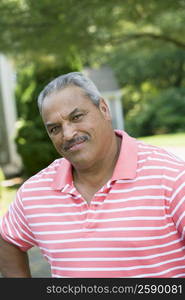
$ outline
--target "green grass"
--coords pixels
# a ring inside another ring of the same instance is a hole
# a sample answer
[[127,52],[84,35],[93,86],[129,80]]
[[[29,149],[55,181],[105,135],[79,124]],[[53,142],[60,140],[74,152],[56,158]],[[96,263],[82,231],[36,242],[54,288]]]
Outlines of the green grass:
[[143,141],[149,144],[152,144],[158,146],[175,147],[185,147],[185,133],[177,133],[175,134],[171,134],[157,135],[145,137],[139,137],[138,139]]

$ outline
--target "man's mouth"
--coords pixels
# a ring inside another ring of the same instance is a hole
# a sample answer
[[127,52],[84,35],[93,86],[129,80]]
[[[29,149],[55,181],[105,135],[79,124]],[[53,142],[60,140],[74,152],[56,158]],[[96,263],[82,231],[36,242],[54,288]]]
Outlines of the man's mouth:
[[89,138],[86,136],[81,136],[83,137],[79,137],[72,140],[68,142],[66,142],[64,146],[63,147],[63,148],[65,152],[68,151],[75,151],[81,149],[83,146],[84,142],[88,140]]
[[69,151],[73,151],[81,149],[83,146],[82,144],[84,144],[84,142],[79,142],[81,143],[77,143],[71,146],[68,150]]

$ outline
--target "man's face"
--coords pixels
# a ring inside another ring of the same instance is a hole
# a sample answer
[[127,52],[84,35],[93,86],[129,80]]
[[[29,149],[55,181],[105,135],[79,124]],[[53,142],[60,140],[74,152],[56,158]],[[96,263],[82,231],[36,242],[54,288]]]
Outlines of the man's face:
[[84,168],[91,167],[97,160],[101,160],[106,153],[109,146],[110,139],[113,133],[110,113],[107,105],[103,99],[100,100],[99,107],[95,106],[90,99],[86,96],[81,88],[74,86],[70,86],[50,95],[44,99],[42,110],[42,117],[48,133],[55,147],[59,154],[69,160],[75,167]]

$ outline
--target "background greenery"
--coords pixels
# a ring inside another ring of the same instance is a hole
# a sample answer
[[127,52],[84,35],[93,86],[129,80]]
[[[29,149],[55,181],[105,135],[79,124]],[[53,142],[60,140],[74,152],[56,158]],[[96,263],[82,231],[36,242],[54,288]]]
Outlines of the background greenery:
[[97,67],[102,64],[109,64],[113,69],[116,75],[123,95],[122,99],[126,130],[135,137],[169,133],[185,132],[185,28],[184,24],[185,16],[185,0],[167,0],[163,1],[155,0],[112,0],[108,1],[102,0],[44,0],[40,1],[30,0],[0,0],[0,51],[10,57],[15,64],[17,81],[16,95],[19,118],[16,136],[17,147],[24,163],[24,174],[28,176],[32,175],[52,161],[57,155],[46,134],[41,121],[36,104],[38,94],[45,84],[58,75],[75,70],[81,70],[86,66]]

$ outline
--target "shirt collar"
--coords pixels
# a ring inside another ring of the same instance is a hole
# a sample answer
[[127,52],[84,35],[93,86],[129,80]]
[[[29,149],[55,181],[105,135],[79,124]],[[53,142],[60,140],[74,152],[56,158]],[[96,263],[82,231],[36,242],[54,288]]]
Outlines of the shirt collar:
[[138,149],[136,139],[130,136],[125,132],[121,130],[115,130],[116,135],[121,136],[122,140],[120,152],[113,174],[112,179],[110,180],[127,179],[132,179],[136,177],[137,163],[137,155]]
[[[115,130],[116,135],[120,136],[122,139],[121,147],[119,156],[113,174],[111,181],[122,179],[132,179],[136,177],[137,161],[137,146],[136,139],[132,137],[131,137],[125,132],[121,130]],[[60,159],[60,164],[54,177],[54,180],[52,186],[53,189],[67,191],[67,190],[72,188],[73,184],[72,171],[72,166],[70,162],[64,158]]]
[[64,158],[63,158],[60,160],[60,164],[56,171],[56,174],[55,174],[52,186],[53,189],[60,190],[68,187],[72,185],[73,180],[72,175],[72,166],[70,162]]

